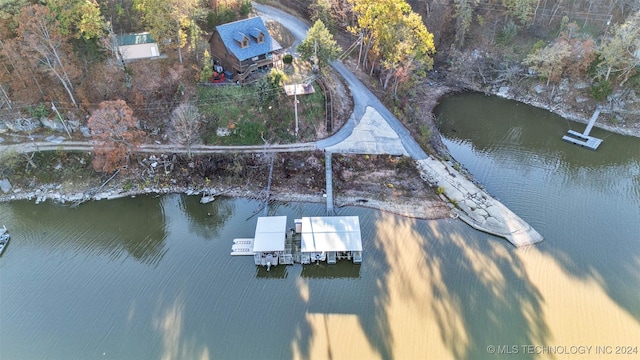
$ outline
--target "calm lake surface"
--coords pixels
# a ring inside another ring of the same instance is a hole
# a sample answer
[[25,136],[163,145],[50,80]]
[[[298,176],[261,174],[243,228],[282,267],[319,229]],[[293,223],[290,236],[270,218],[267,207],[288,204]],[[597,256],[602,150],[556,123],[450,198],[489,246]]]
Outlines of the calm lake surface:
[[[476,231],[457,220],[420,221],[369,209],[350,207],[338,209],[340,215],[360,215],[364,250],[363,264],[277,266],[269,272],[253,265],[253,258],[229,256],[233,238],[252,237],[261,203],[252,200],[222,198],[202,206],[198,198],[179,195],[151,196],[85,203],[78,208],[22,201],[0,205],[0,223],[8,226],[13,238],[0,262],[0,359],[178,359],[395,358],[472,359],[597,358],[636,359],[640,354],[640,141],[594,129],[592,135],[606,139],[596,153],[559,140],[569,127],[582,131],[584,125],[567,122],[544,111],[491,97],[464,95],[446,99],[437,109],[445,141],[454,156],[492,193],[544,235],[544,243],[529,249],[514,249],[507,241]],[[271,205],[269,215],[288,215],[291,228],[295,217],[324,215],[322,204],[295,203]]]

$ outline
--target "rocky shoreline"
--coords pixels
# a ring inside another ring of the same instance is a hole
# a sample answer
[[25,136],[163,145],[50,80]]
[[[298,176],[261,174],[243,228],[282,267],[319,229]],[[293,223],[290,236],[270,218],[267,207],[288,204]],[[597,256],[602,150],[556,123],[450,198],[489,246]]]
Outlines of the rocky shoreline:
[[[212,202],[216,197],[229,197],[264,200],[264,195],[258,192],[237,187],[223,187],[187,188],[178,186],[160,187],[151,187],[126,190],[121,187],[113,187],[96,192],[90,190],[65,192],[61,190],[62,184],[50,184],[42,186],[35,190],[24,191],[20,188],[15,189],[9,193],[0,194],[0,202],[25,201],[35,201],[35,205],[47,201],[70,206],[78,206],[84,202],[116,199],[148,195],[154,195],[183,194],[189,196],[197,196],[202,198],[201,203]],[[364,207],[396,214],[407,217],[425,219],[438,219],[455,217],[455,215],[444,202],[439,203],[426,204],[421,200],[404,199],[400,201],[386,201],[356,194],[347,193],[333,200],[336,208],[351,206]],[[295,193],[281,191],[270,194],[270,201],[289,202],[325,203],[326,199],[323,194]]]
[[[508,87],[493,88],[492,91],[488,93],[482,90],[473,88],[471,90],[512,100],[538,108],[549,111],[565,119],[585,124],[587,124],[593,112],[596,110],[595,107],[590,112],[578,111],[570,106],[566,105],[562,102],[545,101],[541,98],[530,95],[519,95],[515,93]],[[602,106],[601,117],[593,126],[599,128],[615,133],[627,136],[631,136],[640,138],[640,121],[612,123],[602,120],[602,116],[606,114],[618,114],[622,112],[626,112],[626,110],[612,106],[611,103]],[[630,112],[630,115],[634,116],[640,119],[640,113],[636,113]]]

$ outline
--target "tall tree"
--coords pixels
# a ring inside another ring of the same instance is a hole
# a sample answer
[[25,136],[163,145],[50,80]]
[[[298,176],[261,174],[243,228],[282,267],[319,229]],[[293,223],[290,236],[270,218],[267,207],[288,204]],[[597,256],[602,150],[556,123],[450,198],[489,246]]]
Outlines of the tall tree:
[[308,30],[307,35],[303,42],[297,46],[297,50],[305,59],[317,56],[318,65],[325,65],[334,60],[338,57],[342,50],[335,40],[332,34],[321,20],[317,20],[312,27]]
[[561,78],[568,59],[571,53],[571,47],[564,41],[559,42],[555,42],[551,45],[540,49],[532,54],[528,55],[523,62],[536,72],[541,77],[547,79],[547,85],[551,82],[559,82]]
[[191,158],[191,145],[195,143],[199,137],[199,131],[201,124],[201,116],[196,106],[189,103],[182,103],[173,110],[171,117],[171,123],[174,129],[174,141],[187,147],[187,154],[188,158]]
[[209,80],[213,74],[213,64],[212,59],[208,50],[205,50],[204,53],[202,61],[202,68],[199,75],[199,80],[204,83],[209,81]]
[[455,0],[455,7],[456,11],[454,15],[456,19],[456,28],[455,37],[457,46],[461,48],[464,46],[464,42],[468,31],[471,25],[473,16],[473,10],[470,3],[473,0]]
[[408,70],[418,70],[417,75],[425,68],[430,69],[433,65],[432,55],[435,51],[433,36],[427,29],[422,21],[421,16],[412,11],[410,5],[404,1],[388,0],[349,0],[357,17],[357,24],[349,28],[352,32],[361,36],[361,52],[360,61],[365,68],[370,61],[370,69],[372,74],[376,67],[381,66],[383,73],[383,86],[385,90],[393,78],[397,81],[408,78],[402,75],[406,74]]
[[556,40],[551,44],[545,47],[540,48],[534,51],[523,60],[523,64],[536,71],[539,77],[547,79],[547,85],[551,82],[559,82],[562,77],[579,77],[584,76],[595,57],[595,42],[588,36],[578,32],[579,26],[574,23],[569,23]]
[[607,38],[601,45],[598,52],[602,60],[598,65],[599,76],[608,81],[612,73],[617,73],[617,77],[623,85],[635,72],[640,63],[640,10],[633,15],[630,16],[624,24],[614,26],[612,35]]
[[87,124],[91,131],[92,136],[95,141],[93,166],[95,170],[107,173],[111,173],[117,170],[126,170],[129,163],[130,156],[140,144],[142,140],[143,132],[137,129],[138,121],[133,115],[133,111],[129,107],[124,100],[116,100],[114,101],[105,101],[99,104],[99,108],[94,111],[89,119]]
[[187,36],[183,29],[190,29],[200,13],[200,0],[134,0],[135,8],[142,14],[143,20],[153,38],[161,44],[163,44],[169,41],[174,42],[178,50],[180,61],[182,64],[182,48],[186,44]]
[[507,9],[510,15],[514,16],[519,20],[521,24],[525,25],[529,25],[531,23],[536,7],[538,6],[539,0],[503,0],[503,4]]
[[46,3],[53,13],[57,14],[57,17],[61,33],[76,38],[83,38],[87,40],[94,39],[98,39],[105,35],[107,29],[107,25],[101,13],[99,4],[94,0],[48,0]]
[[331,31],[335,31],[335,22],[333,18],[332,11],[331,0],[315,0],[309,5],[309,9],[311,13],[311,20],[315,22],[321,20],[324,24]]
[[79,73],[77,69],[72,63],[72,52],[68,43],[64,37],[60,34],[56,16],[47,7],[40,5],[33,5],[23,8],[19,20],[19,26],[17,31],[23,44],[22,50],[26,53],[25,57],[29,59],[36,65],[38,65],[54,76],[61,82],[74,106],[77,107],[77,103],[74,96],[74,89],[71,78]]

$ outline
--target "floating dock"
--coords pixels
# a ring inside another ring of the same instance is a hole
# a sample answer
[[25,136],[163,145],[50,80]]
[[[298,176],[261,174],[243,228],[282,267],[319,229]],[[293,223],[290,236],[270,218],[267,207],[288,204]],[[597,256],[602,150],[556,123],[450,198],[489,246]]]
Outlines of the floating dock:
[[592,150],[596,150],[602,142],[602,139],[596,138],[589,135],[599,115],[601,110],[601,106],[598,106],[595,111],[590,120],[583,134],[573,130],[568,130],[567,135],[563,136],[562,139],[572,143]]
[[287,216],[259,217],[254,238],[238,238],[233,240],[231,256],[253,256],[255,265],[264,266],[269,270],[271,266],[282,265],[288,265],[296,263],[307,264],[323,262],[334,265],[339,260],[345,259],[359,265],[362,261],[362,241],[359,221],[359,217],[353,216],[304,217],[294,221],[295,229],[286,230]]
[[232,250],[231,254],[236,256],[241,255],[254,255],[253,249],[254,239],[252,238],[239,238],[233,240],[234,244],[232,246]]

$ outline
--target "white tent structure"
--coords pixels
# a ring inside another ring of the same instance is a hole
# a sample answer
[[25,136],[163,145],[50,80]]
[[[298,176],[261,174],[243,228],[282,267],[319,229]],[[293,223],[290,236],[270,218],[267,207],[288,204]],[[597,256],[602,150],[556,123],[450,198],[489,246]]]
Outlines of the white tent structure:
[[301,223],[300,231],[301,235],[301,261],[303,264],[315,261],[326,261],[331,264],[342,258],[350,259],[355,263],[361,263],[362,259],[362,241],[359,221],[359,217],[355,216],[334,216],[330,217],[304,217],[300,220],[296,220],[296,223]]

